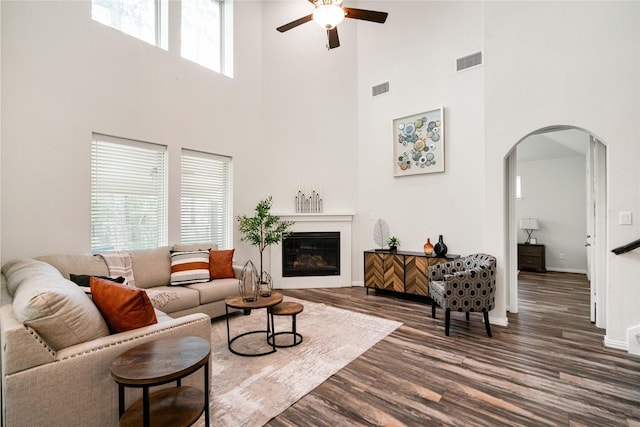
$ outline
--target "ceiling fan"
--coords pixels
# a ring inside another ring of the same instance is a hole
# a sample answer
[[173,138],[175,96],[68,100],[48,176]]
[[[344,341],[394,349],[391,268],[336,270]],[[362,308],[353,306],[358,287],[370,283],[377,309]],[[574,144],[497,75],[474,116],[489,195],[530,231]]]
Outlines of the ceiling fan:
[[388,13],[354,8],[342,7],[342,0],[307,0],[316,7],[313,13],[293,21],[277,28],[278,32],[285,32],[309,21],[314,20],[327,31],[328,41],[328,49],[336,48],[340,46],[337,29],[337,25],[347,18],[356,19],[379,23],[383,23],[387,20]]

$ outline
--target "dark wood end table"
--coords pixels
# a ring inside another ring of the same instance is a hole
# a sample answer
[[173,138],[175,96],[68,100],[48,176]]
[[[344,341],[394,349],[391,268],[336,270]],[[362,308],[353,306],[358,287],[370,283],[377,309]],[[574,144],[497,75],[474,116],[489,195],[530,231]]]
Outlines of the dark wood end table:
[[[232,343],[243,336],[260,333],[265,333],[267,341],[273,331],[270,320],[270,309],[281,302],[283,298],[282,294],[277,292],[272,292],[270,297],[260,297],[255,301],[248,302],[243,300],[241,296],[228,297],[225,299],[226,321],[228,341],[228,347],[231,352],[237,355],[251,357],[260,356],[270,354],[276,351],[275,340],[270,350],[257,353],[246,353],[234,350],[232,347]],[[234,308],[241,309],[245,311],[249,310],[267,308],[267,323],[266,330],[259,330],[246,332],[231,338],[229,322],[229,307]]]
[[[127,351],[116,358],[111,366],[111,375],[118,384],[119,390],[119,406],[120,426],[152,426],[190,426],[205,412],[205,425],[209,427],[209,371],[210,343],[200,337],[182,337],[161,339],[142,344]],[[193,373],[204,366],[204,391],[188,386],[181,386],[181,379]],[[125,398],[124,391],[126,387],[143,388],[143,398],[132,405],[125,411]],[[178,383],[176,387],[163,389],[149,395],[149,387],[174,382]]]

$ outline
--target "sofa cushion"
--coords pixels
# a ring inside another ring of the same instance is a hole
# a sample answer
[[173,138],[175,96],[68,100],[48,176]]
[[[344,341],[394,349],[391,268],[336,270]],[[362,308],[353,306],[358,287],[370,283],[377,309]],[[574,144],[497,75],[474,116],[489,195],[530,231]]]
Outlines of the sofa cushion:
[[185,286],[162,286],[158,287],[154,287],[151,291],[158,292],[166,292],[170,295],[173,295],[177,294],[177,298],[171,298],[167,299],[162,307],[155,307],[160,309],[164,312],[170,314],[177,311],[185,310],[197,307],[200,303],[199,294],[197,290],[191,289]]
[[171,285],[181,285],[205,282],[210,281],[209,262],[209,250],[197,250],[195,251],[179,251],[171,252]]
[[166,285],[170,282],[171,270],[170,252],[168,246],[164,246],[158,248],[143,250],[136,250],[130,252],[136,287],[147,288]]
[[233,261],[234,249],[229,250],[211,250],[209,253],[209,265],[210,279],[212,280],[216,279],[233,278],[235,277],[233,269]]
[[187,285],[186,287],[190,289],[197,290],[199,294],[200,305],[223,300],[229,296],[238,295],[238,286],[239,282],[238,279],[232,279],[228,278],[226,279],[217,279],[210,282]]
[[108,268],[102,257],[88,254],[59,254],[55,255],[49,255],[38,257],[37,259],[45,262],[55,267],[65,278],[69,279],[71,273],[76,274],[97,275],[108,276],[109,274]]
[[58,276],[35,275],[23,281],[16,291],[13,302],[13,309],[17,319],[36,331],[51,348],[57,350],[109,335],[109,330],[100,313],[89,297],[76,285],[62,277],[57,272]]
[[44,262],[28,258],[16,258],[5,263],[2,267],[2,272],[5,276],[7,280],[7,292],[13,297],[17,288],[26,280],[36,276],[55,277],[62,277],[59,271],[54,267]]
[[152,303],[156,309],[162,309],[171,301],[179,298],[180,296],[178,292],[174,290],[165,290],[166,287],[159,287],[155,288],[150,288],[146,289],[147,294]]
[[100,311],[109,328],[112,333],[124,332],[158,323],[155,313],[154,308],[145,290],[135,288],[92,276],[90,279],[90,284],[93,301]]

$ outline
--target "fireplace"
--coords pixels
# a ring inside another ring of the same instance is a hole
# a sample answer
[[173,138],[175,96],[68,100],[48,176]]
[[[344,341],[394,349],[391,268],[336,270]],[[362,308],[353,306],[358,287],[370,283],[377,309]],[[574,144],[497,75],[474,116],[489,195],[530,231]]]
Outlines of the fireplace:
[[340,232],[294,232],[282,241],[282,277],[315,276],[340,276]]
[[352,260],[351,227],[354,215],[353,213],[279,213],[278,215],[282,220],[293,221],[292,233],[318,233],[329,232],[339,234],[339,254],[336,264],[336,270],[339,264],[339,274],[320,276],[308,276],[284,277],[283,272],[283,257],[285,253],[283,249],[284,241],[274,246],[270,252],[270,260],[271,274],[275,289],[301,289],[346,287],[352,285]]

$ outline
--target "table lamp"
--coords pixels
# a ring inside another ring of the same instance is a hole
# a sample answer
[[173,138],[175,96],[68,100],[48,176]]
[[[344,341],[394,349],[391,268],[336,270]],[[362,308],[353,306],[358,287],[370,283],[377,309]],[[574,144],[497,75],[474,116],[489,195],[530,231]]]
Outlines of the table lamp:
[[530,244],[531,236],[532,232],[535,230],[539,229],[539,224],[537,219],[533,218],[522,218],[520,222],[520,229],[521,229],[525,230],[528,236],[526,241],[525,244]]

